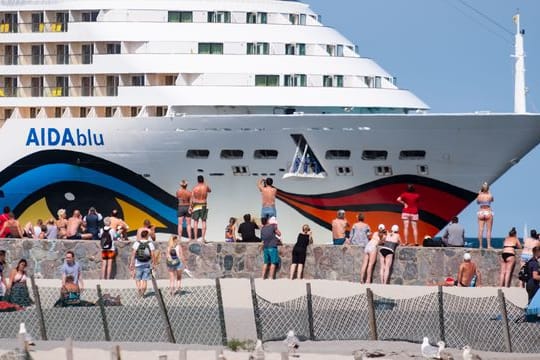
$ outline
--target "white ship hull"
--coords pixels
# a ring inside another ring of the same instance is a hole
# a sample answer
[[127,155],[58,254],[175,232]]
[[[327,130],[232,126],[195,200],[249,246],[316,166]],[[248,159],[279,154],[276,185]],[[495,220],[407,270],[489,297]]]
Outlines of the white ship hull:
[[[241,218],[245,212],[260,217],[260,195],[256,187],[258,178],[270,176],[279,190],[277,206],[278,218],[286,242],[293,242],[302,224],[307,223],[313,226],[316,242],[330,242],[329,224],[337,209],[344,208],[351,224],[357,212],[363,211],[370,225],[399,223],[401,209],[395,201],[408,183],[414,183],[422,197],[419,234],[434,234],[473,200],[482,181],[493,182],[538,144],[540,137],[540,115],[487,114],[483,115],[459,115],[383,115],[187,116],[158,118],[48,119],[8,120],[0,130],[2,158],[0,165],[0,187],[5,205],[11,206],[24,222],[50,218],[59,208],[87,210],[92,205],[106,215],[114,208],[119,209],[132,229],[136,229],[146,217],[152,219],[162,233],[175,233],[177,224],[175,192],[181,179],[186,179],[193,187],[197,175],[204,175],[211,188],[207,240],[222,241],[229,217]],[[303,137],[322,168],[318,176],[290,172],[297,145],[293,139],[299,136]],[[362,160],[362,153],[369,150],[388,151],[386,160]],[[398,158],[403,150],[425,150],[425,158],[413,160]],[[327,150],[350,150],[349,159],[326,159]],[[276,159],[255,159],[256,150],[278,150]],[[222,159],[221,150],[243,150],[242,158]],[[209,150],[208,158],[187,158],[188,150]],[[376,173],[383,167],[387,174]],[[245,168],[245,173],[238,174],[239,168]]]

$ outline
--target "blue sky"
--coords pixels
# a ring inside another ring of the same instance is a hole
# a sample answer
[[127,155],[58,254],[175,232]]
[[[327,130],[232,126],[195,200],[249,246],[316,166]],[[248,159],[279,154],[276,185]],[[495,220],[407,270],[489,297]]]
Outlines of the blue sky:
[[[513,33],[516,28],[511,19],[519,7],[522,25],[526,32],[525,45],[529,112],[540,112],[540,21],[540,1],[536,0],[304,0],[321,16],[324,24],[335,28],[359,46],[359,51],[362,56],[373,58],[386,70],[398,78],[398,86],[411,90],[431,107],[431,112],[472,112],[476,111],[513,112],[513,60],[510,56],[514,50],[513,36],[466,5],[472,6]],[[493,232],[495,236],[503,236],[515,225],[521,238],[524,224],[540,229],[540,145],[491,187],[495,199],[494,208],[495,216]],[[470,205],[459,217],[465,227],[467,236],[475,237],[477,229],[475,214],[477,205]]]

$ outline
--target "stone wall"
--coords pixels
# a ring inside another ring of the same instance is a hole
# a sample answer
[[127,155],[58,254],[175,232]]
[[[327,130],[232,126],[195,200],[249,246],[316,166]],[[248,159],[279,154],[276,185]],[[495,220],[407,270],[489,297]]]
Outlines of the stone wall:
[[[8,268],[13,268],[19,259],[26,258],[29,264],[29,272],[43,278],[60,278],[60,270],[66,250],[74,251],[77,261],[82,265],[85,278],[96,279],[100,278],[101,258],[99,243],[95,241],[82,241],[60,240],[56,241],[16,240],[0,240],[0,248],[7,251]],[[242,244],[214,243],[204,244],[193,242],[182,244],[189,268],[197,278],[238,278],[259,277],[262,264],[262,252],[258,244]],[[391,279],[392,284],[425,285],[443,281],[448,276],[456,277],[458,268],[465,250],[456,248],[429,248],[404,247],[398,248]],[[355,246],[312,245],[308,250],[304,278],[313,279],[344,280],[358,282],[363,256],[363,248]],[[470,251],[481,272],[484,285],[497,286],[500,266],[500,250],[481,250],[475,249]],[[128,261],[130,254],[130,243],[117,243],[118,255],[115,261],[116,267],[116,279],[129,279]],[[279,278],[287,278],[291,260],[292,245],[286,245],[280,248],[282,267],[278,274]],[[156,278],[168,278],[164,254],[167,243],[156,243],[160,260],[156,274]],[[374,281],[379,283],[379,268],[377,263],[374,273]],[[514,271],[514,279],[516,286],[519,263]]]

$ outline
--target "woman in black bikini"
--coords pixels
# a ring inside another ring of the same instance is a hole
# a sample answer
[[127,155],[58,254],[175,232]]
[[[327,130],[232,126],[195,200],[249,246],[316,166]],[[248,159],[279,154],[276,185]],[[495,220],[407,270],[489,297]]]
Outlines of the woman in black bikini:
[[385,240],[379,251],[380,255],[380,275],[382,284],[389,284],[390,271],[392,266],[395,250],[401,241],[399,233],[399,227],[396,225],[392,225],[391,232],[387,235]]
[[499,286],[502,287],[510,287],[511,283],[511,279],[514,269],[516,261],[516,254],[514,250],[522,248],[520,241],[517,237],[517,232],[514,226],[510,231],[508,237],[506,237],[503,243],[503,250],[501,254],[501,266]]

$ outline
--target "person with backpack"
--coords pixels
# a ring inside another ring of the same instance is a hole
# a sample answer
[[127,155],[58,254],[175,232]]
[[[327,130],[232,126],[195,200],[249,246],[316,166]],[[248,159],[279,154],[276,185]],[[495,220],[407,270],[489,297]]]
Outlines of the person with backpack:
[[149,231],[144,229],[141,233],[141,239],[136,241],[135,242],[132,247],[132,254],[130,258],[130,270],[135,273],[136,287],[137,285],[138,292],[141,297],[145,294],[147,287],[147,281],[151,279],[151,274],[152,270],[155,266],[155,261],[154,254],[155,248],[153,243],[149,239]]
[[116,251],[115,247],[114,242],[116,238],[116,233],[115,229],[111,228],[111,219],[107,216],[103,221],[105,225],[101,234],[100,241],[102,251],[101,254],[102,258],[101,279],[111,279],[111,276],[113,261],[116,255]]
[[526,289],[528,296],[528,306],[540,287],[540,267],[539,263],[540,255],[540,246],[533,247],[533,258],[526,263],[527,267],[527,276]]

